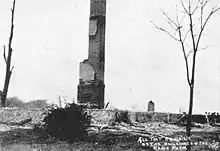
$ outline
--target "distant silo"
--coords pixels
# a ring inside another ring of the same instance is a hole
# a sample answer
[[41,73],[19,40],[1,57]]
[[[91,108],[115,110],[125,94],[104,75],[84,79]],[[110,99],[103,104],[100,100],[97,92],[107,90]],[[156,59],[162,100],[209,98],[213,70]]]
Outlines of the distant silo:
[[148,112],[154,112],[155,110],[155,105],[153,101],[151,101],[153,100],[149,101],[148,106]]

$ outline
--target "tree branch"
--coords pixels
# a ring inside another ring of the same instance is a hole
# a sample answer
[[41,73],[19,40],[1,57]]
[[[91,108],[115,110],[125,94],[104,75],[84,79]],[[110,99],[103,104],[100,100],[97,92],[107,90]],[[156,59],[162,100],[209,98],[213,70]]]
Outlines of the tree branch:
[[[203,50],[205,50],[209,48],[209,46],[204,47],[196,50],[198,51],[196,52]],[[188,58],[190,54],[194,52],[193,48],[192,50],[189,51],[186,56],[188,57],[186,58]]]
[[188,4],[189,10],[189,14],[191,14],[191,0],[189,0]]
[[[197,52],[203,50],[210,48],[208,47],[210,46],[205,46],[207,47],[204,47],[200,49],[197,50]],[[194,50],[190,50],[188,54],[187,53],[187,58],[188,58],[190,54],[194,52]]]
[[6,54],[5,49],[5,45],[3,46],[4,50],[3,55],[5,63],[7,64]]
[[207,5],[208,1],[206,0],[204,4],[202,4],[201,9],[201,14],[200,18],[201,22],[200,25],[201,23],[200,27],[201,25],[200,29],[202,29],[203,23],[203,11],[205,6]]
[[183,41],[184,43],[186,39],[188,35],[188,33],[191,31],[189,30],[188,30],[185,35],[183,39]]
[[181,41],[179,39],[173,36],[170,32],[163,28],[159,27],[152,22],[151,22],[154,26],[156,28],[159,30],[160,30],[166,33],[172,38],[177,41]]
[[165,18],[167,18],[167,20],[171,23],[177,28],[178,28],[177,22],[176,24],[165,12],[161,10],[162,13]]
[[[193,29],[193,19],[192,18],[191,10],[189,10],[190,25],[189,26],[190,26],[190,33],[191,33],[192,43],[193,44],[193,49],[194,49],[194,51],[196,52],[195,35],[194,35],[194,29]],[[191,8],[188,8],[191,9]],[[189,6],[190,7],[190,6]]]
[[196,5],[193,11],[192,12],[193,15],[200,6],[199,4],[201,4],[201,0],[198,0]]
[[178,7],[176,5],[176,19],[178,27],[180,27],[179,16]]
[[205,27],[206,27],[206,25],[208,21],[214,13],[215,13],[220,10],[220,7],[215,7],[217,8],[212,8],[212,9],[208,16],[205,20],[204,24],[202,26],[201,24],[201,29],[199,33],[199,34],[196,44],[196,49],[198,49],[199,43],[203,32]]
[[184,20],[186,15],[186,14],[184,14],[180,22],[181,25]]
[[14,67],[13,65],[10,71],[11,73],[13,71]]
[[181,4],[185,12],[185,13],[189,14],[189,13],[184,4],[182,0],[181,0]]
[[[178,12],[179,12],[178,7],[177,9],[177,14],[176,19],[175,21],[170,18],[165,12],[161,10],[162,14],[167,20],[168,24],[177,32],[180,34],[177,37],[176,33],[173,34],[166,29],[158,26],[151,22],[154,26],[157,29],[166,33],[172,38],[175,40],[180,42],[181,44],[182,49],[186,66],[187,76],[187,80],[190,87],[193,87],[194,83],[194,78],[195,72],[194,74],[195,68],[195,64],[196,54],[198,50],[202,50],[207,49],[207,47],[205,48],[199,49],[199,44],[202,34],[207,23],[211,16],[216,12],[220,10],[220,7],[216,7],[212,8],[211,12],[205,20],[205,22],[203,22],[203,16],[204,8],[207,4],[209,0],[195,0],[193,3],[192,0],[188,0],[188,4],[184,4],[182,0],[180,0],[184,11],[185,12],[183,17],[181,19],[181,23],[180,20]],[[200,16],[201,22],[200,20],[201,25],[200,30],[198,34],[194,34],[195,30],[193,17],[195,12],[201,8]],[[186,14],[189,18],[189,29],[183,36],[182,33],[184,30],[182,25],[181,24],[185,17]],[[185,43],[189,33],[191,34],[192,46],[192,50],[188,53],[186,53],[185,45],[188,46]],[[188,58],[191,53],[194,53],[193,57],[192,74],[190,78],[190,76],[188,60]]]
[[11,48],[11,45],[13,37],[14,21],[14,17],[15,5],[15,0],[13,2],[13,7],[11,9],[12,16],[11,19],[11,31],[9,39],[9,48]]
[[190,50],[192,51],[189,51],[186,57],[188,58],[190,54],[194,52],[194,50]]
[[183,43],[182,37],[181,28],[179,28],[178,32],[179,30],[179,36],[182,49],[184,57],[186,69],[187,76],[187,80],[189,87],[191,85],[190,81],[189,72],[189,67],[187,58],[185,48],[184,41]]
[[198,51],[205,50],[209,48],[211,46],[208,46],[198,49]]

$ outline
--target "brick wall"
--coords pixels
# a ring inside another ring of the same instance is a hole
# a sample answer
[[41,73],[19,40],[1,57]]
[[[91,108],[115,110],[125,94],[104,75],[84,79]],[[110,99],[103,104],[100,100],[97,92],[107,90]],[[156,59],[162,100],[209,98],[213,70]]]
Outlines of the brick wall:
[[[150,122],[167,122],[168,118],[168,114],[170,117],[170,121],[168,122],[177,122],[177,120],[183,115],[179,114],[169,113],[151,112],[134,112],[128,111],[128,115],[131,122],[139,122],[143,123]],[[95,123],[102,123],[106,124],[110,123],[115,120],[115,116],[116,112],[122,112],[122,110],[107,110],[101,109],[103,110],[88,110],[88,111],[92,116],[92,122]]]
[[[97,104],[98,108],[103,108],[104,106],[104,91],[105,87],[104,83],[104,79],[105,57],[105,22],[106,4],[106,0],[91,0],[90,7],[90,21],[89,26],[90,24],[89,31],[89,45],[88,58],[87,60],[80,63],[80,82],[78,86],[78,94],[77,98],[78,103],[82,103]],[[94,69],[94,74],[93,72]]]
[[96,77],[99,81],[100,80],[104,81],[104,76],[105,52],[105,18],[104,16],[100,17],[100,16],[96,19],[98,19],[97,24],[97,31],[95,35],[91,36],[89,36],[89,52],[88,61],[93,67],[96,73]]
[[104,108],[104,91],[105,85],[101,82],[94,82],[90,83],[80,83],[78,86],[78,93],[77,97],[78,103],[82,103],[95,104],[99,107],[97,108]]
[[[6,123],[10,124],[15,123],[20,123],[18,122],[23,121],[26,119],[30,118],[33,120],[29,123],[32,124],[38,124],[42,122],[46,114],[45,110],[41,109],[28,109],[8,108],[0,108],[0,123]],[[170,118],[170,122],[175,122],[183,115],[179,114],[167,113],[153,112],[134,112],[128,111],[128,116],[131,122],[140,122],[144,123],[149,122],[167,122],[167,115],[169,114]],[[87,111],[92,117],[92,123],[103,124],[109,124],[115,121],[115,116],[116,112],[125,112],[121,110],[117,110],[93,109],[87,109]],[[194,119],[199,117],[203,119],[205,115],[194,115]],[[196,122],[201,122],[201,120],[200,120]],[[195,121],[195,120],[196,119],[192,120]]]
[[106,0],[91,0],[90,5],[90,14],[91,18],[93,16],[105,16],[106,12]]

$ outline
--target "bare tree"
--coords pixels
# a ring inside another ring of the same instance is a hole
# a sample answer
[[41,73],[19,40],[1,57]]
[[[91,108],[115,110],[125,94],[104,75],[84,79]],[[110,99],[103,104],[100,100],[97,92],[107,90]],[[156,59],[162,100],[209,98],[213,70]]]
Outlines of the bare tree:
[[4,85],[3,92],[1,97],[2,103],[1,101],[2,107],[5,107],[6,105],[6,101],[10,80],[14,66],[11,67],[11,63],[12,51],[13,51],[12,47],[12,43],[14,27],[14,18],[15,4],[15,0],[13,0],[13,7],[11,9],[12,16],[11,17],[11,23],[10,34],[8,46],[8,52],[6,57],[6,48],[4,45],[4,51],[3,55],[6,66],[5,80]]
[[[183,53],[185,64],[187,77],[186,77],[190,92],[189,103],[189,108],[188,112],[186,129],[188,140],[190,145],[191,130],[192,115],[193,107],[194,94],[195,76],[196,60],[197,52],[201,50],[205,49],[208,47],[202,48],[200,46],[200,42],[206,26],[211,17],[218,11],[220,10],[220,6],[212,6],[210,10],[206,11],[209,9],[208,5],[210,1],[208,0],[186,0],[186,2],[182,0],[179,1],[181,2],[180,7],[182,9],[178,9],[178,5],[176,12],[177,12],[176,17],[174,20],[163,11],[161,11],[163,16],[164,16],[167,21],[168,25],[171,27],[172,31],[160,27],[152,23],[157,29],[166,33],[172,38],[180,44]],[[187,149],[191,151],[191,148],[188,144]]]

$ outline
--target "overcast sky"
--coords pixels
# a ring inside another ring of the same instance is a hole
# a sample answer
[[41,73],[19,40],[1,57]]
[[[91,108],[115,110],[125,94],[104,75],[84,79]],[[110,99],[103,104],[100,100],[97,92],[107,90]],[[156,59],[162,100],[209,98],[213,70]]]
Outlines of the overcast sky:
[[[148,101],[153,100],[156,105],[156,111],[178,112],[180,108],[186,112],[188,109],[189,95],[183,56],[179,44],[164,33],[160,32],[153,27],[150,21],[163,27],[167,27],[166,21],[162,16],[160,12],[160,7],[173,17],[175,12],[177,0],[156,0],[152,1],[140,0],[107,0],[106,33],[106,64],[105,81],[106,87],[105,102],[110,101],[116,108],[147,110],[147,105]],[[74,98],[76,98],[79,75],[79,62],[87,58],[88,52],[89,6],[90,0],[17,0],[15,15],[15,26],[13,44],[14,51],[12,60],[15,67],[11,80],[8,97],[16,96],[25,101],[37,99],[46,99],[50,102],[57,102],[57,96],[65,96],[70,102]],[[211,47],[203,51],[199,52],[197,62],[194,112],[204,113],[206,111],[220,111],[220,34],[219,30],[220,22],[220,12],[210,20],[204,34],[202,45]],[[10,17],[10,9],[12,5],[12,0],[1,0],[0,5],[0,52],[3,53],[3,46],[8,44]],[[3,88],[5,66],[2,55],[0,53],[0,87]],[[212,0],[213,4],[220,4],[219,0]]]

